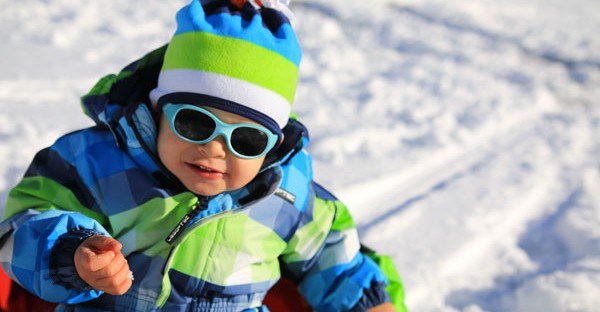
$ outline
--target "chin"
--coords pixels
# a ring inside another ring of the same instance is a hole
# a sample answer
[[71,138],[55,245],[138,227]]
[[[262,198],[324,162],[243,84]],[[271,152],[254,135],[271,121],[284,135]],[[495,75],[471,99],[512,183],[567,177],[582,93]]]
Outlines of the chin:
[[214,196],[219,194],[225,191],[225,189],[224,188],[216,187],[208,187],[204,185],[203,186],[193,185],[186,185],[186,188],[197,195],[204,196]]
[[219,191],[215,191],[197,190],[190,190],[197,195],[202,196],[214,196],[219,194],[223,192],[225,190]]

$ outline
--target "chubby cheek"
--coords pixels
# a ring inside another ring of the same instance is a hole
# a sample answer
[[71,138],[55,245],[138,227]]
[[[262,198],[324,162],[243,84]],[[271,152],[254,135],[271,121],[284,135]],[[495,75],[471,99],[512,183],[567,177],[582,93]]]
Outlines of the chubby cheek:
[[172,172],[174,168],[172,168],[174,163],[174,162],[170,160],[174,158],[170,155],[172,150],[173,149],[166,148],[165,144],[160,144],[160,140],[157,145],[157,149],[158,155],[160,160],[167,169]]
[[245,186],[255,178],[259,171],[262,165],[263,159],[262,158],[258,159],[248,160],[235,159],[231,162],[235,162],[228,168],[233,168],[229,173],[227,181],[226,180],[228,190],[233,190],[241,188]]
[[172,132],[169,127],[164,117],[162,117],[160,122],[157,140],[157,151],[159,158],[164,165],[173,173],[177,167],[179,156],[183,147],[183,141],[179,140]]

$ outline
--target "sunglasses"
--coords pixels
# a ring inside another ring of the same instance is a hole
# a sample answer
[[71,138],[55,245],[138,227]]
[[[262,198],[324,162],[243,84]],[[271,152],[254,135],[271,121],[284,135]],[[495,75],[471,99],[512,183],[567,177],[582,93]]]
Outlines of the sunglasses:
[[186,141],[196,144],[205,144],[211,141],[221,134],[224,137],[229,150],[238,157],[247,159],[258,158],[264,155],[275,146],[278,136],[270,131],[266,128],[258,125],[246,123],[229,124],[225,123],[209,111],[190,104],[178,104],[168,103],[163,106],[163,111],[168,121],[173,132],[180,138]]

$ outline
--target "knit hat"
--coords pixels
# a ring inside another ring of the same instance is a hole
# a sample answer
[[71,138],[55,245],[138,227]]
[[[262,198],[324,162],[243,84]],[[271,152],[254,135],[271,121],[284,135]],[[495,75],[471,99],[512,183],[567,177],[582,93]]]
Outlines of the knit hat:
[[150,100],[159,106],[169,102],[188,103],[213,107],[246,117],[259,123],[280,136],[282,128],[286,125],[294,98],[296,89],[301,52],[297,39],[288,17],[289,9],[278,0],[263,0],[264,4],[259,0],[193,0],[190,4],[181,9],[176,15],[177,29],[167,48],[157,87],[150,92]]

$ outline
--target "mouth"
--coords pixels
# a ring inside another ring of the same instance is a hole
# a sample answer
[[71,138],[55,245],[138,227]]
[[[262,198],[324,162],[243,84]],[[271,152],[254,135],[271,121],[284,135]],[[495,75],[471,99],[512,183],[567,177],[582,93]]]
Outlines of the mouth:
[[197,168],[199,170],[209,172],[211,172],[222,173],[218,171],[211,168],[200,165],[191,165]]
[[198,175],[201,177],[210,179],[214,179],[221,178],[224,174],[224,172],[219,171],[215,169],[209,167],[188,163],[187,165]]

